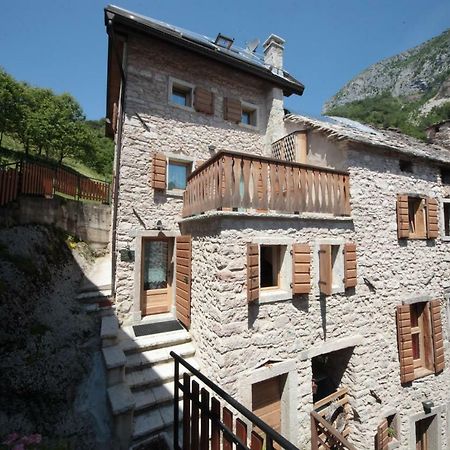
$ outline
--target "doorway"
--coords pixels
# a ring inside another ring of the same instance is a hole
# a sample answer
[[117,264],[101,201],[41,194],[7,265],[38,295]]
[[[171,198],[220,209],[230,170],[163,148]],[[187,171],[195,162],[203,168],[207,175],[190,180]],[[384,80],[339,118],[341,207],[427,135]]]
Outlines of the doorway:
[[172,258],[173,254],[173,239],[162,237],[147,237],[142,240],[141,289],[141,311],[143,316],[170,312],[172,305],[173,264]]

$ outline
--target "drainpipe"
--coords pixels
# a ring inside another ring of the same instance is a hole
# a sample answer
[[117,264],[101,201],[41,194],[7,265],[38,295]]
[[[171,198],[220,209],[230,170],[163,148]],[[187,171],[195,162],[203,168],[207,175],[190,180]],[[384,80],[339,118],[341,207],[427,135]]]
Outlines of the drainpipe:
[[111,292],[113,298],[115,294],[116,256],[116,239],[117,233],[116,229],[118,208],[118,197],[120,170],[122,139],[122,129],[124,113],[124,106],[126,79],[125,73],[123,67],[123,62],[117,47],[117,41],[113,26],[114,14],[107,12],[107,33],[111,41],[112,49],[115,53],[116,59],[120,66],[121,84],[119,102],[120,117],[118,121],[116,146],[117,150],[116,152],[115,171],[113,183],[113,193],[112,198],[113,204],[111,237],[112,269]]

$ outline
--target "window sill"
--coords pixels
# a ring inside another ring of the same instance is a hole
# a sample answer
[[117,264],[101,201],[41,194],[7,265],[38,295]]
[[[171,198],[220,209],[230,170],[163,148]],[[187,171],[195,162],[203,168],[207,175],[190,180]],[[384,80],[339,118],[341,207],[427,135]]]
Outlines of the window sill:
[[392,450],[396,449],[400,447],[400,442],[396,439],[394,439],[388,443],[388,450]]
[[260,290],[260,294],[259,301],[260,304],[269,303],[279,301],[289,300],[292,299],[292,292],[280,289],[275,289],[277,290]]
[[179,108],[179,109],[191,112],[195,112],[195,110],[193,106],[186,106],[171,102],[169,102],[170,105],[174,107]]
[[258,131],[259,129],[258,125],[250,125],[240,122],[237,124],[241,127],[249,130]]
[[441,239],[443,242],[450,242],[450,236],[442,236]]
[[430,375],[434,374],[434,372],[426,368],[422,367],[421,367],[414,370],[414,381],[418,379],[423,378]]
[[177,189],[173,189],[169,190],[166,190],[166,195],[169,197],[179,198],[183,198],[185,190]]

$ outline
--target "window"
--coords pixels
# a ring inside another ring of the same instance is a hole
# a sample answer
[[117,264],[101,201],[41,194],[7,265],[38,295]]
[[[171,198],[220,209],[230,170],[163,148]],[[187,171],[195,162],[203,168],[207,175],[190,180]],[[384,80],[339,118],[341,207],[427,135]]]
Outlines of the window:
[[443,203],[443,207],[444,225],[444,236],[446,237],[450,237],[450,200],[445,201],[444,199]]
[[179,190],[183,190],[186,188],[187,178],[191,171],[191,163],[169,160],[168,169],[168,180],[167,189],[170,190],[178,189]]
[[330,244],[320,244],[319,249],[319,289],[322,294],[326,295],[330,295],[334,293],[342,292],[348,288],[354,288],[357,282],[356,265],[356,245],[352,243],[339,244],[335,242]]
[[407,160],[399,160],[399,165],[400,171],[410,173],[414,172],[413,171],[413,165],[411,161]]
[[261,245],[260,250],[260,287],[263,289],[269,288],[270,289],[280,288],[280,279],[281,257],[282,247],[273,245]]
[[417,378],[433,373],[437,373],[443,370],[445,365],[443,340],[442,335],[441,308],[439,299],[426,302],[414,302],[410,304],[400,305],[397,308],[397,324],[401,380],[402,384],[410,382]]
[[174,80],[170,79],[169,86],[169,102],[174,105],[188,108],[192,108],[193,104],[193,87],[191,84],[178,80]]
[[241,123],[243,125],[256,127],[257,125],[257,109],[253,106],[248,105],[246,104],[242,104]]
[[425,199],[416,197],[408,197],[408,209],[409,231],[409,238],[426,238],[425,206]]
[[450,185],[450,169],[448,168],[441,168],[441,179],[443,184]]
[[399,239],[434,239],[438,237],[439,226],[438,223],[438,201],[434,198],[426,197],[418,195],[413,195],[399,194],[397,197],[397,230]]

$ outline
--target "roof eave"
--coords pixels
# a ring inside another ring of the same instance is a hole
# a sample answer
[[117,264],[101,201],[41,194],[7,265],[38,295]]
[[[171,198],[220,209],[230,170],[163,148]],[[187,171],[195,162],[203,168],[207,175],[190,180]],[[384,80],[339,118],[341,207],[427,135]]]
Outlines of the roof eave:
[[[284,95],[289,96],[293,94],[302,95],[304,90],[304,85],[298,81],[292,82],[274,74],[268,69],[259,68],[252,64],[232,57],[226,54],[216,52],[192,41],[187,40],[147,25],[136,18],[132,19],[124,15],[122,11],[112,6],[105,7],[105,24],[111,19],[114,27],[118,27],[122,32],[126,29],[152,36],[166,41],[178,46],[192,51],[207,57],[252,74],[273,83],[283,89]],[[121,27],[125,28],[122,31]]]

